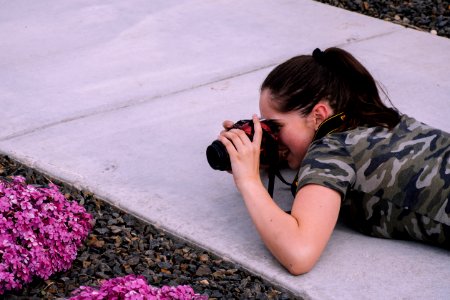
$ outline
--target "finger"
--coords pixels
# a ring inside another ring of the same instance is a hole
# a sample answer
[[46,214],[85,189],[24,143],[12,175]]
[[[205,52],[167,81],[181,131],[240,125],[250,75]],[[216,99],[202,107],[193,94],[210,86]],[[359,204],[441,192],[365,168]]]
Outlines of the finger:
[[255,113],[253,116],[254,130],[254,132],[253,143],[259,146],[261,145],[262,137],[262,129],[260,121],[257,115]]
[[219,133],[222,133],[228,131],[233,128],[234,124],[234,122],[229,120],[225,120],[222,124],[222,125],[224,129]]
[[243,145],[247,145],[248,146],[252,145],[252,143],[253,137],[250,137],[245,131],[238,129],[233,129],[229,131],[236,133],[238,135],[241,140]]
[[251,142],[247,136],[242,130],[237,129],[233,129],[231,130],[223,133],[222,135],[231,140],[234,145],[238,151],[244,147],[247,144],[251,143]]
[[223,125],[224,129],[228,130],[232,128],[234,124],[234,122],[229,120],[225,120],[222,125]]
[[231,157],[237,154],[237,151],[233,143],[226,137],[222,135],[221,134],[218,138],[218,139],[225,147],[227,151],[230,156]]

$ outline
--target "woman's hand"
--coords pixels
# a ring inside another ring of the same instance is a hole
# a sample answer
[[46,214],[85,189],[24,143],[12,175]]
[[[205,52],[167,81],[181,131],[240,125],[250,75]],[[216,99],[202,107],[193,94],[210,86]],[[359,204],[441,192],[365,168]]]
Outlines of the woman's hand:
[[[232,172],[236,185],[240,189],[246,183],[251,182],[260,181],[259,169],[260,161],[260,150],[262,135],[262,130],[259,118],[255,115],[253,115],[254,131],[253,141],[251,141],[244,131],[237,129],[233,129],[222,131],[218,139],[224,144],[230,157]],[[225,129],[232,127],[232,122],[226,120],[223,125]]]

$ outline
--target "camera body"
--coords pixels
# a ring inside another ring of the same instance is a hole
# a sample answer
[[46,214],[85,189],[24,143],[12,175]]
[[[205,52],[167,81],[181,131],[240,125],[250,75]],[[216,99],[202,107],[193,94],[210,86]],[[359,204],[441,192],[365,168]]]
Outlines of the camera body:
[[[277,164],[279,156],[278,151],[278,138],[279,126],[275,120],[261,120],[262,134],[260,161],[260,165],[265,165],[272,166]],[[231,165],[230,158],[225,146],[219,140],[215,140],[211,145],[207,147],[206,153],[208,162],[212,168],[216,170],[227,171],[231,171]],[[253,120],[240,120],[234,124],[232,128],[243,130],[248,137],[253,141],[254,129],[254,125]]]

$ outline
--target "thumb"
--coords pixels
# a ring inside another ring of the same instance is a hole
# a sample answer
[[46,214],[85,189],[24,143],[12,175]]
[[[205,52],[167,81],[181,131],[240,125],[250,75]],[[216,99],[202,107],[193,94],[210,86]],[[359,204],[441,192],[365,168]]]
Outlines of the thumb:
[[234,122],[229,120],[225,120],[222,125],[224,128],[225,129],[229,130],[230,129],[233,127],[234,123]]

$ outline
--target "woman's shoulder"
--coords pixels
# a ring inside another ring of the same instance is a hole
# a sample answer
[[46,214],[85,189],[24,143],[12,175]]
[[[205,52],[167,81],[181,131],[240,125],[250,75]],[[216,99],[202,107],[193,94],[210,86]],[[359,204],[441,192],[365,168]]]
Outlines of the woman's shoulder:
[[414,118],[404,114],[397,125],[391,129],[379,126],[375,127],[360,127],[340,132],[333,133],[326,136],[317,143],[320,144],[344,145],[351,146],[357,145],[371,150],[378,143],[386,144],[387,142],[396,143],[403,141],[416,141],[421,140],[426,137],[433,137],[442,139],[448,141],[450,144],[450,134],[442,130],[430,126]]
[[443,130],[436,128],[433,127],[414,118],[407,115],[402,115],[402,117],[398,127],[399,127],[399,130],[402,130],[412,134],[416,134],[420,135],[427,134],[432,134],[430,135],[437,134],[443,136],[447,138],[450,138],[450,133],[447,132]]
[[346,160],[350,164],[354,164],[356,169],[360,168],[368,162],[376,168],[377,165],[387,161],[408,159],[423,163],[431,157],[439,157],[450,152],[450,135],[447,133],[429,126],[406,115],[403,115],[399,123],[392,129],[381,127],[361,127],[341,132],[332,133],[327,135],[321,139],[313,142],[308,151],[306,158],[314,159],[332,157]]

